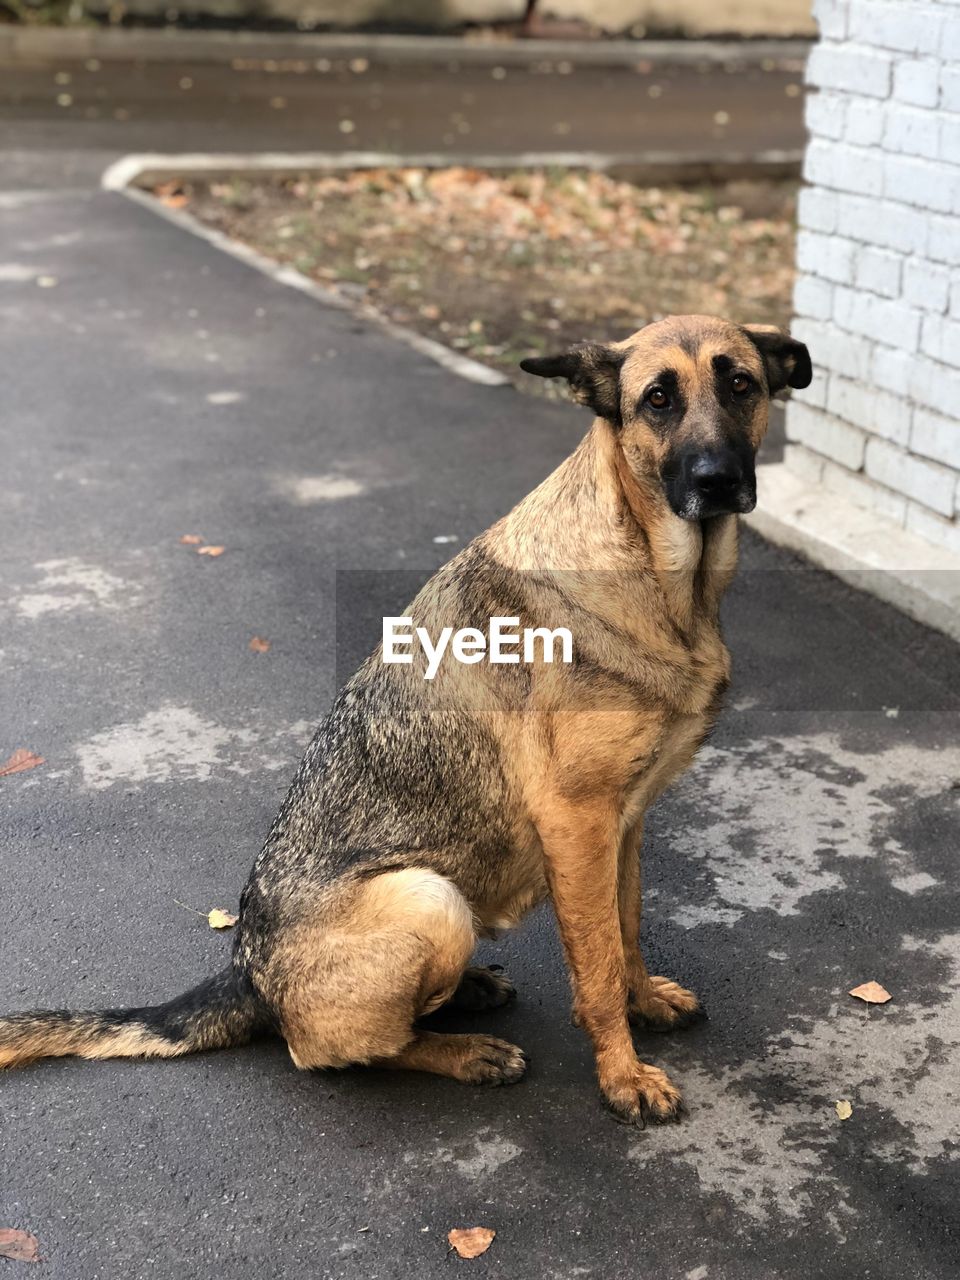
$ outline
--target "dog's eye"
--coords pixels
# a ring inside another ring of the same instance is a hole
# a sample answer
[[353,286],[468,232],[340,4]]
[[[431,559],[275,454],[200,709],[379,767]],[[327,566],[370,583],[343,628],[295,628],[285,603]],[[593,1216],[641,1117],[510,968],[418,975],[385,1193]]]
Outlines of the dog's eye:
[[645,402],[655,409],[662,409],[667,408],[670,402],[669,397],[663,388],[659,386],[654,386],[647,394]]
[[746,374],[736,374],[731,381],[731,388],[734,394],[740,396],[745,395],[752,387],[752,381]]

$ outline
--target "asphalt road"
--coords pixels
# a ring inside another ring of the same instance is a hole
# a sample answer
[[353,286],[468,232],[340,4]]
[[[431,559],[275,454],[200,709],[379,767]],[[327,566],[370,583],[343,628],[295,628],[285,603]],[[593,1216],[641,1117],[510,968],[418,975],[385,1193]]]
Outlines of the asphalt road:
[[663,66],[645,62],[638,53],[638,68],[549,63],[547,72],[532,54],[532,67],[434,67],[369,65],[358,71],[342,60],[321,71],[313,63],[249,61],[239,69],[224,64],[89,62],[53,58],[31,65],[0,65],[0,148],[5,154],[0,184],[12,187],[85,184],[99,175],[112,158],[135,151],[367,150],[454,151],[460,154],[593,151],[641,157],[652,151],[696,157],[799,149],[803,143],[800,61],[784,61],[764,66]]
[[[955,854],[960,840],[960,653],[952,643],[751,536],[725,614],[736,674],[726,714],[696,767],[655,810],[647,841],[647,952],[652,968],[687,982],[704,997],[710,1021],[672,1037],[640,1036],[639,1049],[683,1085],[691,1113],[683,1125],[637,1133],[614,1124],[598,1104],[586,1039],[568,1023],[568,989],[548,911],[482,954],[506,964],[521,993],[516,1007],[453,1025],[490,1028],[528,1049],[532,1071],[518,1087],[484,1093],[435,1078],[362,1072],[304,1076],[274,1042],[178,1062],[48,1063],[0,1078],[0,1223],[36,1233],[52,1280],[130,1280],[144,1276],[327,1278],[447,1275],[461,1265],[488,1276],[673,1280],[956,1276],[960,1254],[960,877]],[[0,780],[0,1007],[119,1004],[169,996],[223,964],[230,943],[190,910],[233,905],[304,744],[329,702],[336,678],[376,642],[374,617],[405,602],[412,573],[428,571],[522,495],[575,445],[587,423],[582,410],[465,382],[343,312],[325,310],[115,195],[68,189],[37,161],[29,190],[0,195],[4,411],[0,426],[0,761],[20,746],[42,754],[43,767]],[[480,1223],[499,1232],[488,1255],[469,1265],[447,1257],[446,1230]],[[859,1005],[845,991],[873,977],[894,993],[884,1008]],[[214,560],[179,542],[193,533],[227,549]],[[272,641],[268,654],[248,650],[253,634]],[[837,1119],[836,1099],[852,1101],[851,1119]]]

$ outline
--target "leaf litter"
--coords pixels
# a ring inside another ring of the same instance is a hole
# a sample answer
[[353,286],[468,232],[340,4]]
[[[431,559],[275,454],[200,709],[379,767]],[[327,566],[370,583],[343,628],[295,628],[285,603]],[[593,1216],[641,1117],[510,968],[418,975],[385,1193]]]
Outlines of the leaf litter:
[[516,368],[521,356],[562,348],[585,338],[617,338],[670,313],[715,313],[743,321],[786,324],[791,312],[795,184],[787,182],[739,182],[705,188],[640,187],[605,174],[557,169],[495,174],[459,165],[440,169],[386,168],[293,178],[179,183],[196,217],[330,287],[357,296],[391,318],[504,371],[531,394],[563,395],[544,380],[525,378]]
[[496,1230],[479,1226],[470,1228],[453,1228],[448,1233],[448,1241],[452,1250],[456,1252],[460,1258],[471,1259],[481,1256],[487,1251],[496,1235]]

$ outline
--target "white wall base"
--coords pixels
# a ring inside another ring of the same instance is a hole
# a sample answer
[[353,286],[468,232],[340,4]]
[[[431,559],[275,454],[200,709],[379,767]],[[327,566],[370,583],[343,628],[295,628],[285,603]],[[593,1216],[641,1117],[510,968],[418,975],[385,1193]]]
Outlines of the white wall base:
[[960,641],[960,556],[906,531],[902,526],[805,481],[782,464],[761,467],[758,473],[759,502],[756,511],[745,521],[766,539],[802,554],[812,562],[837,574],[851,585],[882,598],[923,623]]

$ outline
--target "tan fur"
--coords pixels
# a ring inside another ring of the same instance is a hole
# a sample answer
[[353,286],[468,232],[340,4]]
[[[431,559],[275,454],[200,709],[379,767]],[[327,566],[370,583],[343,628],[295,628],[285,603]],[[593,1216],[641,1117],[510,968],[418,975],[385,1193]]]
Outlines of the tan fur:
[[351,898],[332,893],[334,918],[321,915],[310,927],[293,931],[283,944],[288,959],[279,956],[279,969],[295,977],[276,995],[282,1028],[293,1062],[300,1068],[337,1067],[395,1057],[414,1040],[413,1022],[451,998],[470,959],[476,936],[474,917],[462,894],[451,882],[427,870],[413,869],[384,873],[354,888]]

